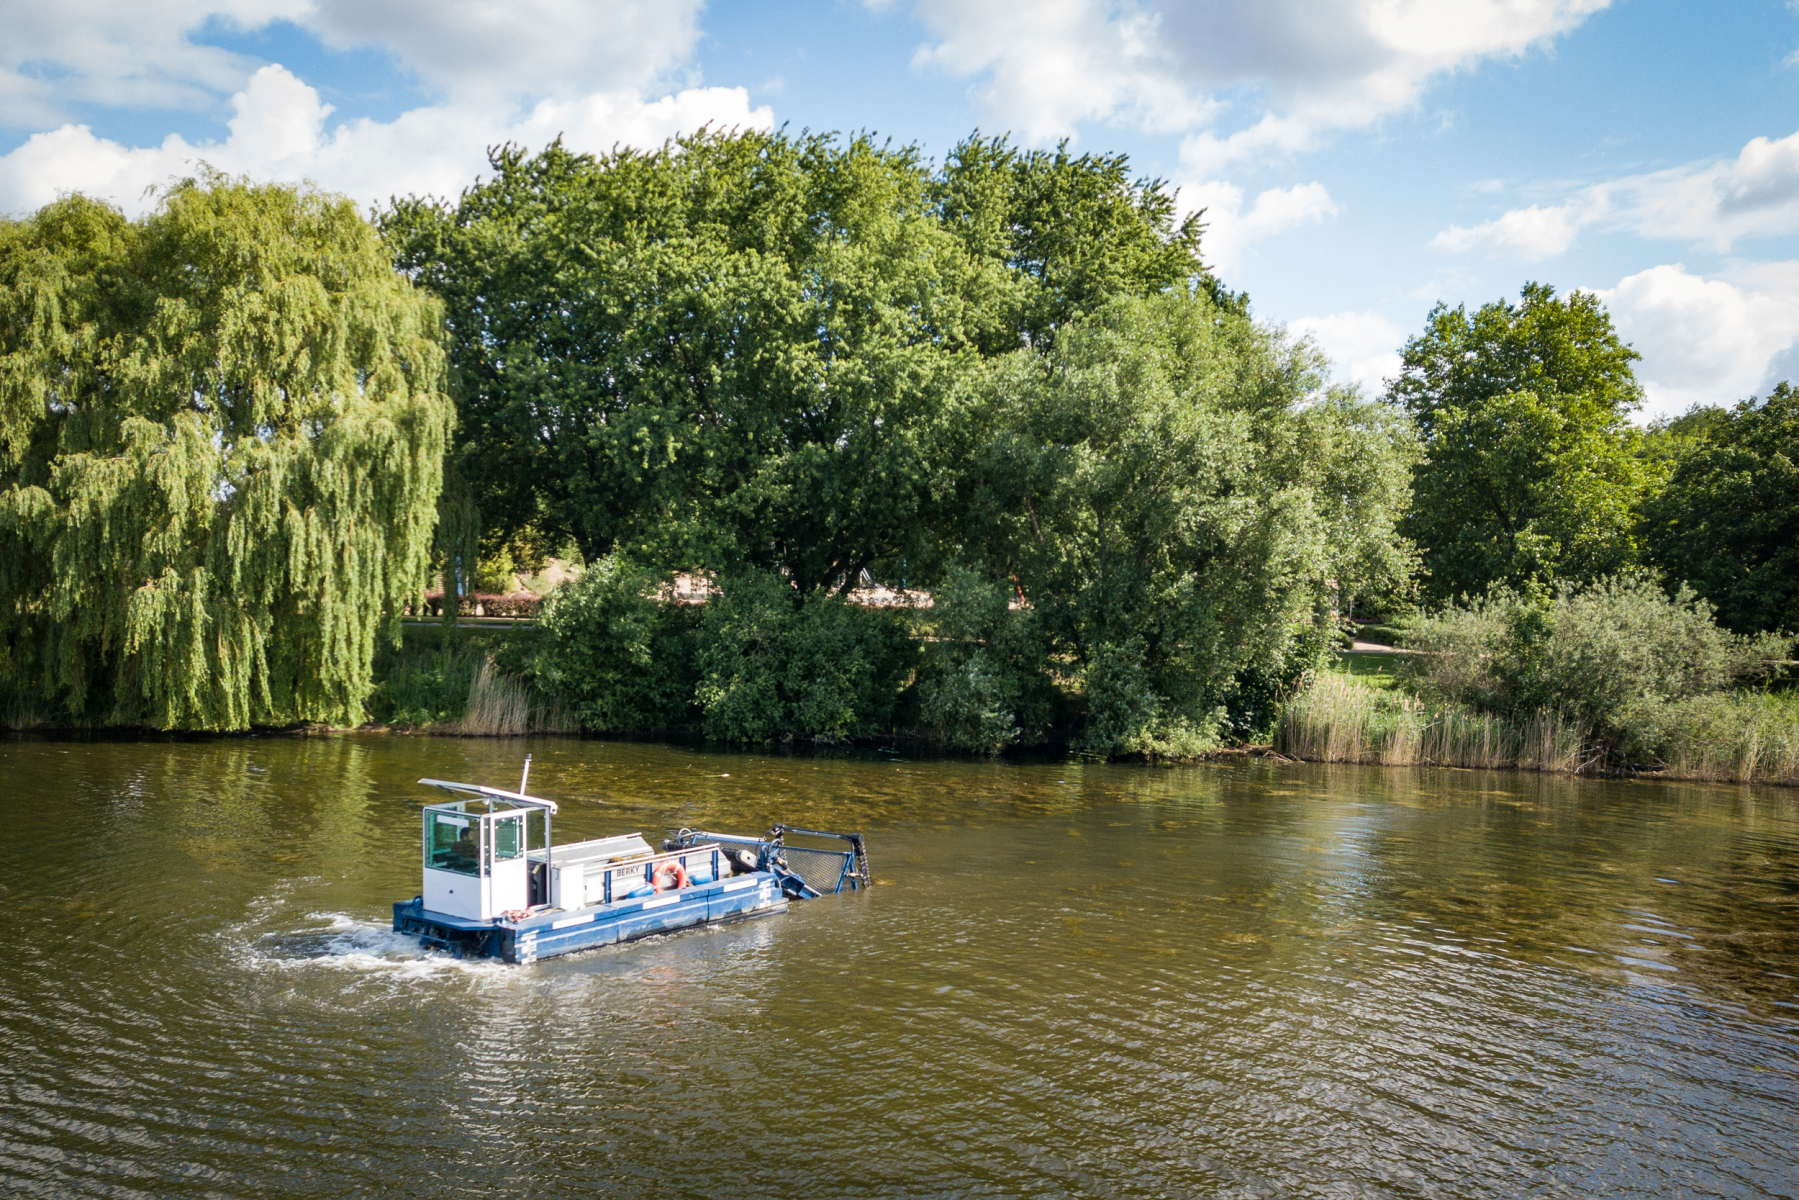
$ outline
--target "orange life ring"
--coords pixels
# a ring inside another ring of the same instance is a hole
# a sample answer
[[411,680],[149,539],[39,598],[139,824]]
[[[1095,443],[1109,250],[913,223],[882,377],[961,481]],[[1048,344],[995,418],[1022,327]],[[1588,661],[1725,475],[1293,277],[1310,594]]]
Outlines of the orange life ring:
[[690,882],[688,874],[682,864],[676,860],[665,860],[653,869],[651,879],[651,886],[657,892],[687,888]]

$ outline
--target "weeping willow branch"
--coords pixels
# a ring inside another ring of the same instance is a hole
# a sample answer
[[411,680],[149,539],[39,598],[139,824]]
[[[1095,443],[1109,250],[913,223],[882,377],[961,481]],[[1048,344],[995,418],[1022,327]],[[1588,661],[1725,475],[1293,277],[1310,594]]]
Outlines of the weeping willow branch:
[[174,185],[154,214],[136,222],[80,196],[59,201],[23,222],[0,222],[0,673],[56,703],[71,720],[143,722],[163,728],[219,729],[309,721],[352,723],[362,720],[376,639],[426,582],[453,410],[445,394],[439,308],[393,272],[377,235],[349,202],[302,189],[251,185],[215,176]]

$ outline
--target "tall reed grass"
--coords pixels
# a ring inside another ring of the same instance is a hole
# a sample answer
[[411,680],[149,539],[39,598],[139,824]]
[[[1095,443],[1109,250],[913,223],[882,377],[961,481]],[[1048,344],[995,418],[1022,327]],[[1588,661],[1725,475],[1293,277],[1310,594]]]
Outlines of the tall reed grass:
[[497,668],[491,660],[484,660],[472,678],[464,711],[460,719],[431,727],[431,731],[467,736],[517,736],[532,732],[573,732],[577,726],[561,712],[559,704],[543,702],[527,683]]
[[1799,695],[1756,692],[1742,692],[1696,698],[1671,708],[1662,738],[1662,773],[1669,777],[1732,782],[1764,782],[1799,785]]
[[[1513,721],[1458,705],[1433,705],[1400,690],[1374,687],[1346,674],[1325,672],[1285,707],[1275,748],[1296,758],[1325,762],[1501,768],[1574,773],[1605,766],[1600,748],[1590,742],[1577,723],[1559,712],[1542,711],[1523,721]],[[1640,764],[1643,770],[1666,778],[1799,785],[1799,695],[1738,691],[1697,697],[1645,713],[1641,738],[1656,747],[1651,761]]]
[[1404,692],[1373,687],[1345,674],[1325,672],[1286,706],[1278,731],[1277,749],[1295,757],[1314,761],[1395,765],[1429,765],[1573,772],[1589,766],[1592,756],[1578,727],[1555,712],[1545,712],[1519,724],[1460,706],[1431,706]]

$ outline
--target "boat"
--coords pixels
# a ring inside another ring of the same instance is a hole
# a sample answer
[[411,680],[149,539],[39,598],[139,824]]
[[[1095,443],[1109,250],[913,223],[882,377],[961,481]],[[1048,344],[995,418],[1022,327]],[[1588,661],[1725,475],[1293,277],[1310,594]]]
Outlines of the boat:
[[657,851],[639,831],[559,846],[551,841],[556,802],[527,794],[529,757],[517,791],[430,778],[417,781],[456,798],[423,806],[423,879],[419,896],[393,904],[393,929],[460,957],[490,957],[521,964],[698,926],[714,925],[786,912],[790,901],[867,888],[870,878],[863,836],[775,825],[764,835],[750,836],[681,829]]

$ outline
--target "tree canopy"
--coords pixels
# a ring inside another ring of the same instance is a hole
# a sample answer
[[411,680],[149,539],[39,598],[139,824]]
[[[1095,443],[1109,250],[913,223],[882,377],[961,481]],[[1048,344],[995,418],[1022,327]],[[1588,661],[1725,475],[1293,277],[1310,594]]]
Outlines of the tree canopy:
[[1644,505],[1642,536],[1647,558],[1673,580],[1687,582],[1715,606],[1720,623],[1741,633],[1779,629],[1799,632],[1799,390],[1783,382],[1766,399],[1746,401],[1728,409],[1704,409],[1675,422],[1666,430],[1677,444],[1672,470],[1664,488]]
[[1071,659],[1085,680],[1088,748],[1098,752],[1186,750],[1218,736],[1221,720],[1261,681],[1294,681],[1331,636],[1328,606],[1340,591],[1396,583],[1412,565],[1393,525],[1404,509],[1411,431],[1388,410],[1343,391],[1321,392],[1321,356],[1201,295],[1115,300],[1064,330],[1047,356],[1028,349],[996,361],[970,385],[973,411],[961,501],[966,523],[957,557],[991,579],[1013,581],[1048,636],[1050,652]]
[[1143,295],[1204,285],[1196,221],[1175,225],[1172,199],[1159,183],[1129,180],[1122,158],[1018,153],[1002,140],[970,140],[935,172],[912,148],[822,135],[699,132],[650,153],[624,149],[596,159],[554,145],[534,156],[510,147],[493,155],[494,175],[451,204],[401,201],[382,219],[400,265],[445,299],[462,433],[458,464],[491,528],[503,534],[534,526],[574,538],[589,558],[624,551],[663,566],[780,570],[805,590],[851,582],[865,569],[926,553],[946,399],[969,362],[1027,344],[1046,346],[1063,323],[1117,292]]
[[143,722],[164,728],[222,729],[296,721],[360,722],[376,636],[424,582],[453,410],[445,391],[439,306],[394,273],[379,236],[349,202],[304,190],[212,179],[176,184],[142,221],[78,196],[54,203],[27,220],[0,224],[0,676],[79,720]]
[[1639,356],[1619,338],[1598,297],[1578,290],[1561,299],[1548,285],[1527,284],[1519,304],[1496,300],[1470,315],[1464,307],[1434,309],[1422,334],[1407,341],[1400,375],[1390,384],[1389,399],[1415,417],[1425,453],[1413,473],[1413,503],[1403,529],[1422,548],[1425,594],[1439,599],[1478,594],[1495,583],[1594,579],[1634,563],[1636,510],[1653,477],[1629,418],[1642,399],[1631,365]]

